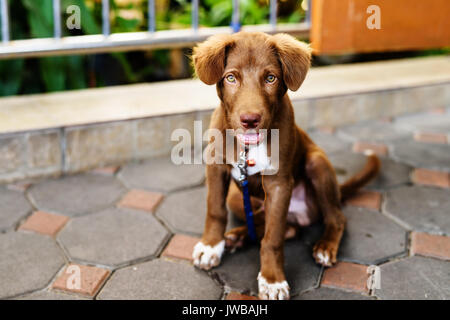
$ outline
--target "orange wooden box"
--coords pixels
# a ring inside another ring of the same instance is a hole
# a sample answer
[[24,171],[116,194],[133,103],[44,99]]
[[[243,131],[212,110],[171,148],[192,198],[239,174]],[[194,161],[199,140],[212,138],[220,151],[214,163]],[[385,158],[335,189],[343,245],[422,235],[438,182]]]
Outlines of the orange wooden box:
[[[446,47],[450,45],[450,0],[312,0],[312,17],[311,36],[312,46],[316,54],[341,54],[363,52],[374,52],[425,49]],[[371,4],[379,7],[380,29],[369,29],[366,21],[373,22],[374,11],[366,11]]]

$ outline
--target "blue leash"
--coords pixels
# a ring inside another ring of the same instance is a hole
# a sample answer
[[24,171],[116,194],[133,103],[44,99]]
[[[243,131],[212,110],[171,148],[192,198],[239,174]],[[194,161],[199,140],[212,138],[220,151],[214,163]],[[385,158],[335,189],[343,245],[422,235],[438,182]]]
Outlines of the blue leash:
[[242,188],[243,194],[244,207],[249,238],[250,238],[253,243],[257,241],[256,231],[254,223],[254,217],[251,204],[249,190],[248,186],[247,161],[246,156],[247,158],[248,147],[246,146],[243,151],[240,152],[240,160],[238,166],[240,170],[241,175],[239,179]]
[[248,230],[248,234],[251,240],[251,241],[256,242],[257,240],[256,231],[254,223],[254,218],[252,209],[251,204],[249,191],[248,186],[248,181],[247,179],[241,182],[243,192],[244,208],[245,210],[247,226]]

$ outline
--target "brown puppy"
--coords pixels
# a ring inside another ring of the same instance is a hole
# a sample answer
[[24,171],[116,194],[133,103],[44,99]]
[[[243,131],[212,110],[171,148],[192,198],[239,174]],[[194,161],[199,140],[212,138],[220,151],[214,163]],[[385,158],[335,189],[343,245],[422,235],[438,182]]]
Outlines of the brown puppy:
[[[258,279],[260,297],[267,299],[289,299],[289,290],[283,267],[284,260],[283,249],[285,237],[294,237],[296,230],[295,225],[308,225],[321,217],[325,226],[324,234],[313,249],[313,256],[316,262],[325,266],[331,266],[336,260],[339,245],[344,229],[346,220],[341,211],[342,201],[373,178],[378,172],[380,164],[376,155],[370,155],[366,166],[361,173],[342,186],[338,185],[335,172],[325,154],[294,122],[294,112],[286,89],[297,90],[301,85],[309,68],[311,55],[309,47],[288,35],[280,34],[272,36],[262,33],[248,33],[242,32],[232,35],[216,35],[194,48],[193,60],[197,76],[208,85],[216,84],[221,104],[212,115],[211,128],[218,129],[225,136],[225,129],[244,130],[244,136],[256,137],[247,130],[279,129],[279,168],[277,174],[261,175],[267,166],[258,166],[258,162],[265,164],[267,159],[256,158],[256,169],[249,170],[249,185],[258,238],[262,239],[260,252],[261,268]],[[241,246],[247,238],[247,227],[236,228],[225,234],[227,219],[227,207],[244,221],[245,215],[240,188],[236,181],[236,157],[229,159],[224,142],[223,164],[217,163],[207,165],[206,173],[208,190],[206,223],[203,237],[193,250],[194,265],[204,269],[209,269],[219,264],[226,245],[232,249]],[[264,148],[271,150],[272,135],[269,130]]]

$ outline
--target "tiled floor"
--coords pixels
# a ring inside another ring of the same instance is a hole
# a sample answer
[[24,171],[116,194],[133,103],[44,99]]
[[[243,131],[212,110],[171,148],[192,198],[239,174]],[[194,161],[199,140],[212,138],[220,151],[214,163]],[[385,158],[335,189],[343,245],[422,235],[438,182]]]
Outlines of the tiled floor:
[[[225,256],[220,266],[206,273],[192,266],[191,252],[204,227],[205,206],[204,167],[196,165],[176,167],[168,159],[162,158],[116,167],[101,168],[81,175],[35,181],[24,181],[0,187],[0,298],[39,299],[250,299],[257,294],[256,276],[259,270],[259,247],[251,246]],[[349,218],[335,267],[324,269],[315,264],[311,255],[312,247],[323,231],[320,223],[303,229],[298,238],[285,242],[285,268],[293,299],[450,299],[450,144],[450,111],[443,109],[443,113],[431,112],[358,124],[348,127],[311,132],[311,136],[329,155],[341,182],[362,168],[366,158],[361,152],[371,148],[382,157],[382,171],[378,178],[347,202],[343,213]],[[381,286],[371,297],[367,287],[369,265],[380,266]],[[75,276],[79,272],[82,281],[78,285]],[[230,218],[231,225],[239,223]]]

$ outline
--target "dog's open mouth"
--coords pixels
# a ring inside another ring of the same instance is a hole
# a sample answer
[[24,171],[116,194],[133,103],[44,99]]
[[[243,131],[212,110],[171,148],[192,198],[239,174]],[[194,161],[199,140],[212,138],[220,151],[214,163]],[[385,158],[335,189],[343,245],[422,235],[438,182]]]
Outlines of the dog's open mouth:
[[263,135],[262,133],[252,132],[250,133],[240,133],[236,135],[238,140],[243,144],[250,145],[260,144],[258,143],[263,139]]

